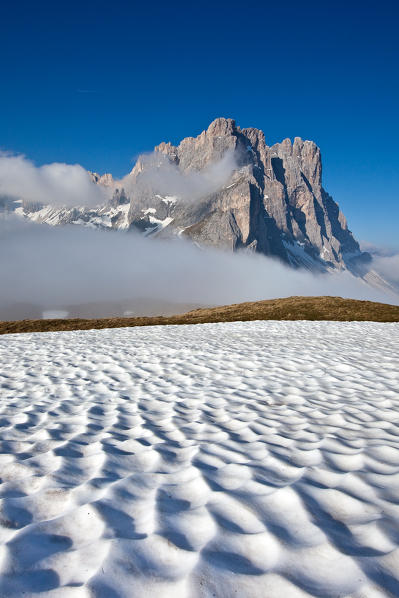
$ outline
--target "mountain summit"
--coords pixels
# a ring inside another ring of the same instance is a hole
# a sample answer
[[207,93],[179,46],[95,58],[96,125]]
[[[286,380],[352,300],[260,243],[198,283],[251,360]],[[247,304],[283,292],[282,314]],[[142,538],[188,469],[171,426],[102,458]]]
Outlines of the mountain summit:
[[[204,173],[230,155],[235,158],[234,168],[226,172],[227,178],[218,188],[209,190],[193,201],[180,202],[175,195],[163,196],[156,188],[159,178],[151,185],[139,185],[143,178],[150,182],[146,174],[146,163],[141,163],[130,175],[140,192],[131,203],[129,218],[131,226],[146,230],[155,224],[155,215],[165,226],[154,228],[155,233],[162,236],[178,233],[200,244],[235,249],[246,248],[268,255],[276,256],[293,265],[314,265],[352,268],[369,259],[368,255],[361,252],[358,244],[349,230],[344,216],[338,206],[322,187],[322,170],[320,150],[315,143],[296,137],[293,144],[289,138],[270,147],[266,143],[264,133],[256,128],[240,129],[232,119],[218,118],[196,138],[186,138],[176,147],[167,142],[155,147],[155,154],[162,154],[160,170],[165,169],[165,160],[186,177],[195,172]],[[148,168],[154,174],[154,164]],[[130,179],[128,186],[134,188]]]
[[338,206],[322,186],[322,167],[320,150],[313,141],[304,141],[298,137],[267,146],[263,132],[255,128],[240,129],[231,118],[217,118],[197,138],[187,137],[177,146],[167,143],[159,144],[151,155],[141,155],[132,171],[120,181],[116,181],[109,175],[90,173],[94,183],[109,187],[114,195],[107,205],[91,209],[81,207],[71,208],[56,208],[47,206],[23,204],[16,211],[31,219],[52,224],[76,223],[89,226],[138,230],[149,236],[166,237],[181,236],[200,244],[234,250],[244,249],[276,257],[293,266],[303,266],[314,270],[347,269],[363,275],[371,256],[360,251],[359,245],[348,228],[346,220]]

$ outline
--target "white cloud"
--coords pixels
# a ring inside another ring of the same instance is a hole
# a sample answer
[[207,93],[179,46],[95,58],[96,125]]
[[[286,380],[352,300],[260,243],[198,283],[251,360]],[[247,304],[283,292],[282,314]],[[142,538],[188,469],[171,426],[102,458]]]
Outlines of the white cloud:
[[12,155],[5,153],[0,153],[0,196],[58,206],[78,206],[82,205],[93,206],[103,203],[108,197],[108,191],[101,186],[95,184],[86,170],[78,164],[72,165],[61,163],[52,163],[38,167],[22,155]]
[[384,279],[395,286],[399,287],[399,254],[398,250],[391,247],[377,245],[363,241],[360,244],[362,251],[368,251],[372,256],[372,268]]
[[198,248],[186,241],[172,241],[149,240],[137,234],[116,232],[103,232],[75,227],[52,228],[44,225],[33,224],[16,218],[4,219],[0,220],[0,277],[2,288],[0,299],[0,312],[11,304],[21,302],[40,305],[45,309],[58,310],[72,304],[142,298],[154,299],[182,303],[213,305],[296,295],[332,295],[392,302],[392,298],[371,288],[348,273],[316,276],[304,271],[290,269],[275,260],[254,254],[235,254]]
[[373,256],[372,267],[386,280],[391,283],[395,285],[399,285],[399,254],[396,254],[388,256]]
[[212,163],[201,171],[193,170],[183,172],[175,163],[171,162],[167,156],[159,152],[154,152],[140,156],[139,162],[144,168],[135,179],[130,173],[118,183],[124,187],[128,194],[135,197],[149,191],[154,195],[158,194],[163,195],[176,196],[185,200],[194,200],[214,192],[222,187],[229,179],[233,172],[237,167],[236,157],[233,151],[227,151],[219,161]]
[[[96,185],[83,167],[77,164],[52,163],[38,167],[23,155],[15,155],[0,152],[0,198],[20,199],[45,205],[74,207],[79,206],[94,206],[103,204],[109,198],[112,191],[101,185]],[[176,196],[182,199],[193,200],[216,191],[228,180],[236,167],[234,152],[227,152],[221,160],[208,166],[201,171],[182,172],[178,166],[170,162],[163,153],[153,152],[139,157],[145,168],[136,179],[129,174],[119,181],[119,186],[123,186],[128,194],[134,198],[139,197],[148,190],[153,194]]]

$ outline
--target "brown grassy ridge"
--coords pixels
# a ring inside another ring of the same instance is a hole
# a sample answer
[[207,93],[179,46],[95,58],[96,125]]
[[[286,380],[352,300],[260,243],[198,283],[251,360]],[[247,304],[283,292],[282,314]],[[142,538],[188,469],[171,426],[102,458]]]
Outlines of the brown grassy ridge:
[[6,321],[0,322],[0,334],[31,332],[64,331],[98,329],[143,326],[189,324],[220,322],[264,320],[308,320],[353,321],[399,322],[399,306],[381,303],[325,296],[317,297],[298,297],[285,298],[243,303],[217,307],[196,309],[180,315],[170,316],[110,318],[92,319],[59,319]]

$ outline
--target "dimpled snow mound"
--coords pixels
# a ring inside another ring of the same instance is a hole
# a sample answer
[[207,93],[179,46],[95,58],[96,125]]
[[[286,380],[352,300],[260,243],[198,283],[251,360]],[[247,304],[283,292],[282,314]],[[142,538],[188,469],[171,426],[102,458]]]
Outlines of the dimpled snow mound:
[[264,321],[15,335],[0,338],[0,597],[197,598],[201,597],[296,598],[305,596],[367,598],[399,595],[399,324]]

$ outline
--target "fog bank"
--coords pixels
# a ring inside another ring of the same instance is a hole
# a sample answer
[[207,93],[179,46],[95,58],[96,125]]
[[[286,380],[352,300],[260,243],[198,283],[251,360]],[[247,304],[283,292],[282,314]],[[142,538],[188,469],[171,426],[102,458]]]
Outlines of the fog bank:
[[95,184],[86,170],[78,164],[72,165],[61,163],[51,163],[39,167],[22,155],[13,155],[6,153],[0,153],[0,195],[14,199],[21,199],[29,202],[71,207],[76,206],[95,206],[104,203],[109,197],[109,192],[105,187]]
[[0,312],[13,303],[39,304],[46,310],[62,310],[67,305],[94,302],[106,302],[141,298],[178,303],[213,305],[296,295],[337,295],[354,298],[393,302],[392,298],[371,288],[348,273],[329,275],[314,275],[304,271],[290,269],[277,261],[263,256],[250,254],[235,254],[207,249],[201,249],[184,240],[169,241],[149,240],[135,233],[105,232],[74,227],[53,228],[27,222],[16,217],[0,219],[1,283]]
[[372,268],[383,278],[388,282],[392,284],[395,288],[399,288],[399,253],[397,249],[385,246],[380,246],[362,241],[360,244],[362,251],[368,251],[372,256]]
[[155,151],[140,156],[137,164],[138,174],[136,178],[129,174],[118,182],[118,186],[123,187],[130,198],[141,197],[143,193],[150,193],[154,196],[158,194],[162,196],[174,196],[186,201],[193,201],[212,193],[221,188],[230,178],[237,166],[235,151],[227,151],[220,160],[212,163],[202,170],[191,170],[184,172],[163,153]]

